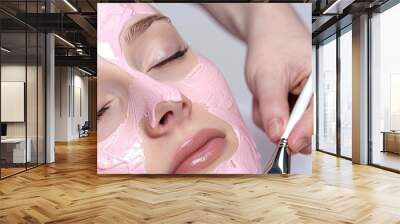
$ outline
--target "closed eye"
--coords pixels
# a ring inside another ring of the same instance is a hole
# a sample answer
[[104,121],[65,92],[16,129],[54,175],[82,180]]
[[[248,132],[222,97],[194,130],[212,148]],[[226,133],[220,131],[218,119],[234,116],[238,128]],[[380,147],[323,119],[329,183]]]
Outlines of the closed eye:
[[180,50],[179,50],[170,56],[163,60],[150,67],[147,71],[148,72],[152,70],[152,69],[159,68],[177,59],[181,58],[186,54],[188,50],[188,46],[187,45],[184,49]]
[[104,114],[110,107],[110,105],[111,101],[107,102],[98,112],[97,110],[97,120],[100,120],[101,118]]

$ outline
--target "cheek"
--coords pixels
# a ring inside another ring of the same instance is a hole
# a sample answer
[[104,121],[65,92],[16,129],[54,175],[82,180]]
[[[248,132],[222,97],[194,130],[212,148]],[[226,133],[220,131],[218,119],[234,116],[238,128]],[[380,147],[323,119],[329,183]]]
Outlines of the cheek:
[[233,109],[234,100],[231,93],[229,88],[223,76],[215,66],[202,57],[198,57],[199,64],[197,64],[191,72],[182,80],[178,82],[173,83],[182,93],[194,102],[202,104],[206,106],[211,113],[214,108],[216,108],[219,110],[227,111]]
[[211,113],[206,109],[202,106],[198,106],[196,110],[200,111],[199,115],[195,119],[202,123],[205,123],[206,126],[223,130],[226,135],[227,145],[226,143],[225,150],[226,150],[220,161],[228,160],[237,149],[238,145],[238,139],[231,124],[223,119]]
[[144,150],[145,164],[145,168],[147,173],[169,173],[171,168],[172,161],[175,154],[176,150],[179,146],[180,141],[176,138],[170,136],[157,139],[153,139],[141,134],[142,138],[142,143]]
[[118,99],[114,99],[109,108],[99,119],[98,124],[98,133],[99,141],[100,141],[106,138],[113,133],[126,118],[127,104],[125,99],[117,98]]

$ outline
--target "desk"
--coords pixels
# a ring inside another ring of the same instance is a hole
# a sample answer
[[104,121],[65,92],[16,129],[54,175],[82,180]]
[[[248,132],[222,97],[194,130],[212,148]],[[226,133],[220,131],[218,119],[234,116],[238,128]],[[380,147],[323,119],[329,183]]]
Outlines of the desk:
[[384,131],[380,133],[383,133],[383,151],[381,152],[390,152],[398,154],[400,154],[400,131]]
[[2,150],[1,155],[3,159],[10,163],[20,163],[31,162],[31,145],[32,143],[30,138],[27,138],[27,142],[26,153],[25,150],[25,138],[4,138],[6,139],[1,139]]

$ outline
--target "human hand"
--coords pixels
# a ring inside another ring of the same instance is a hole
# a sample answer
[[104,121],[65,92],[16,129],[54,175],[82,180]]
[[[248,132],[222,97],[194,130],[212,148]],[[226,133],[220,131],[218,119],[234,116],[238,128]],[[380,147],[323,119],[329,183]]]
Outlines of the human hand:
[[[285,129],[291,109],[304,86],[311,72],[311,62],[312,48],[311,35],[290,5],[286,4],[232,4],[204,3],[202,5],[212,17],[228,31],[247,44],[246,79],[248,86],[253,95],[253,119],[256,125],[265,131],[268,136],[273,142],[278,143]],[[292,131],[289,137],[289,151],[293,153],[299,152],[306,153],[311,153],[311,137],[313,133],[313,106],[311,102],[307,109]]]
[[[256,125],[265,131],[271,141],[278,143],[286,126],[290,112],[303,88],[311,72],[311,57],[312,53],[311,34],[304,26],[293,10],[285,4],[269,4],[270,8],[253,9],[255,14],[262,15],[255,18],[250,22],[247,39],[248,47],[246,66],[246,80],[250,90],[253,94],[253,119]],[[295,153],[299,152],[306,153],[311,153],[311,137],[313,133],[313,103],[312,99],[307,109],[292,131],[289,137],[289,153]]]

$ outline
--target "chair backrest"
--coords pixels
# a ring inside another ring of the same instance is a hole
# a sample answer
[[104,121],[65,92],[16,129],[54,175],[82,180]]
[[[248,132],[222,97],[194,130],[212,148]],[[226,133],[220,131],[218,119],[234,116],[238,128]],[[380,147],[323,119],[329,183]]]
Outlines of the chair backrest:
[[89,121],[85,121],[84,125],[81,127],[84,128],[89,129],[90,128],[90,124]]

